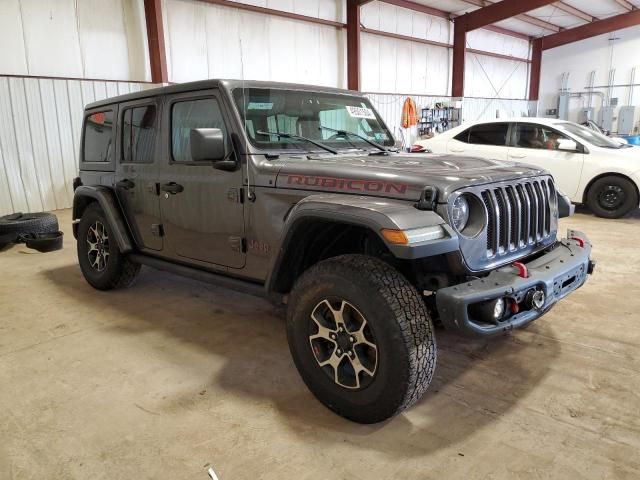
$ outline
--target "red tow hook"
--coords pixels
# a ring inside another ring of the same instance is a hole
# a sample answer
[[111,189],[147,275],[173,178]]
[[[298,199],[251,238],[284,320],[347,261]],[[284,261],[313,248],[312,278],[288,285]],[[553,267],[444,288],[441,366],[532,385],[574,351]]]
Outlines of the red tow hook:
[[514,262],[512,265],[519,270],[518,275],[522,278],[528,278],[529,276],[528,270],[526,266],[526,265],[520,262]]
[[579,237],[572,237],[569,239],[574,240],[578,243],[581,248],[584,248],[585,242],[585,240]]

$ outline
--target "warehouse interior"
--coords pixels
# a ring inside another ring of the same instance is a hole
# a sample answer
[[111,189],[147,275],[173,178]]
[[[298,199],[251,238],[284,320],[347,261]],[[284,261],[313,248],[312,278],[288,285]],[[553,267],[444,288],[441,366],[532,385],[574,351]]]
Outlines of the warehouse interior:
[[[358,92],[389,130],[403,161],[411,163],[415,144],[465,125],[528,117],[597,125],[608,138],[622,138],[631,153],[627,169],[640,180],[640,147],[631,145],[640,128],[639,0],[172,0],[1,0],[0,9],[0,217],[12,220],[16,215],[49,212],[58,217],[60,249],[45,254],[27,247],[24,236],[0,248],[0,479],[153,478],[163,479],[300,478],[460,478],[479,479],[598,478],[632,479],[640,477],[640,357],[640,305],[633,276],[640,259],[636,246],[640,225],[638,202],[620,218],[601,218],[588,205],[588,185],[575,201],[575,214],[557,219],[558,240],[569,230],[585,233],[598,267],[585,284],[524,328],[493,337],[463,338],[434,321],[438,352],[437,369],[423,398],[391,419],[366,425],[344,419],[319,402],[298,373],[287,344],[286,305],[145,266],[131,289],[96,291],[86,282],[78,262],[75,208],[88,105],[116,97],[131,101],[159,88],[214,78],[303,84],[308,89],[341,89]],[[406,123],[407,99],[417,106],[416,121]],[[323,178],[341,179],[348,174],[330,170]],[[272,247],[257,241],[254,247],[269,255]],[[472,178],[463,165],[455,178]],[[595,181],[609,171],[600,166]],[[580,168],[568,173],[579,178]]]

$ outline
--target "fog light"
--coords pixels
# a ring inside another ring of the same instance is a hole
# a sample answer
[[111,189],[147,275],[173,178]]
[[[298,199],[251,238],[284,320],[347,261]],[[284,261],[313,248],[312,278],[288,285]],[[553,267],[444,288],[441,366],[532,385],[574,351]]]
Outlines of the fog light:
[[527,305],[528,309],[534,309],[540,311],[544,307],[546,296],[545,298],[545,293],[541,290],[536,290],[532,289],[527,292],[525,300],[525,304]]
[[504,317],[506,304],[504,298],[500,298],[476,304],[471,307],[471,314],[478,320],[495,324],[497,324],[499,320]]

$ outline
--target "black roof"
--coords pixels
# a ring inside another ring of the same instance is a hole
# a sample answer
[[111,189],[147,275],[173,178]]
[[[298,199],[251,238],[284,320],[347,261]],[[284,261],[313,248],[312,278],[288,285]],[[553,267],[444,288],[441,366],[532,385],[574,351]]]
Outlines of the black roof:
[[221,87],[231,90],[235,88],[266,88],[314,91],[329,93],[349,94],[362,96],[361,92],[321,86],[279,82],[247,80],[215,79],[176,84],[143,90],[136,92],[108,98],[88,104],[84,109],[92,109],[98,107],[110,105],[117,103],[167,94],[178,93]]

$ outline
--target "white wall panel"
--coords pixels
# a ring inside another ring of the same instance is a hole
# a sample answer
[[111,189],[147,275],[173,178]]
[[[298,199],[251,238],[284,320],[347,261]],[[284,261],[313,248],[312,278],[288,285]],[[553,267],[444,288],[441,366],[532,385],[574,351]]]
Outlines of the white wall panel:
[[78,154],[84,105],[112,94],[121,94],[154,86],[149,84],[114,82],[66,80],[6,77],[0,76],[0,215],[16,212],[51,210],[70,207],[72,200],[72,181],[78,170]]
[[366,33],[362,33],[361,40],[361,85],[363,91],[388,93],[397,92],[403,93],[447,95],[450,89],[449,81],[450,53],[447,48]]
[[346,12],[346,0],[231,0],[231,1],[293,13],[340,22],[345,22]]
[[150,81],[150,69],[148,65],[146,26],[142,0],[0,0],[0,73],[5,74],[53,77],[96,78]]
[[467,33],[467,48],[489,51],[500,54],[523,58],[529,58],[529,53],[530,49],[529,42],[526,40],[507,35],[500,34],[495,32],[483,29],[479,29]]
[[23,34],[22,19],[19,0],[2,0],[0,3],[0,47],[0,64],[3,73],[10,74],[23,74],[27,72],[27,61]]
[[[242,78],[244,69],[244,78],[256,80],[273,80],[343,87],[345,82],[344,32],[334,27],[314,24],[222,6],[208,4],[194,0],[164,0],[170,81],[181,82],[210,78]],[[320,7],[327,5],[325,0],[318,2],[309,2],[312,7],[310,11],[300,12],[300,2],[294,2],[293,7],[287,2],[281,2],[280,8],[297,8],[296,12],[318,17],[324,10]],[[258,5],[274,8],[266,2],[253,2]]]
[[527,97],[528,73],[527,63],[481,55],[467,52],[466,56],[465,79],[465,96],[472,97],[493,97],[523,99]]

